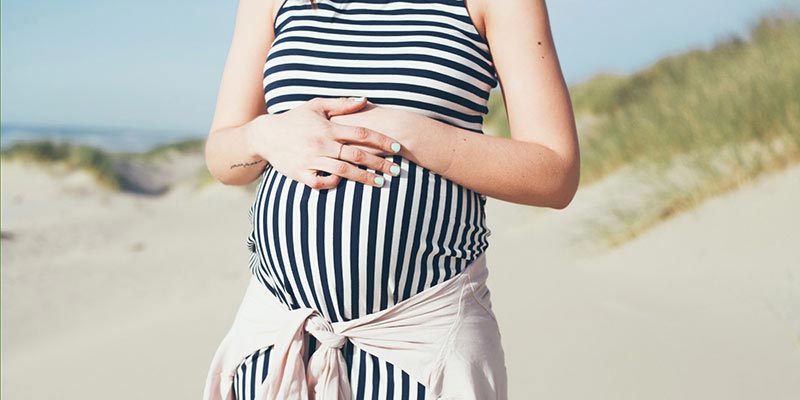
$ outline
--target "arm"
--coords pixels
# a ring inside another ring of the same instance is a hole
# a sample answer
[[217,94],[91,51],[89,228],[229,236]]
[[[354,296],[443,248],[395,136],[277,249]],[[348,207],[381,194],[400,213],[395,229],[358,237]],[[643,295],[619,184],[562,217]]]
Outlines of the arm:
[[263,64],[274,37],[273,18],[264,16],[272,16],[277,0],[240,0],[231,44],[223,73],[218,95],[215,113],[205,146],[205,158],[208,171],[220,182],[230,185],[245,185],[257,179],[267,165],[267,161],[256,153],[250,146],[251,141],[249,136],[258,130],[254,125],[263,124],[266,110],[262,89]]
[[575,122],[569,94],[563,78],[550,30],[545,0],[520,1],[510,0],[494,0],[488,8],[485,1],[480,1],[486,33],[507,109],[511,139],[480,135],[433,120],[427,123],[426,135],[414,135],[408,143],[404,143],[423,165],[430,165],[444,176],[488,196],[516,203],[562,209],[570,203],[577,189],[579,177],[579,155]]
[[552,41],[544,0],[528,1],[494,0],[489,7],[484,7],[486,33],[505,100],[512,139],[479,134],[444,123],[413,112],[385,107],[374,107],[368,111],[334,118],[339,123],[364,126],[377,130],[397,139],[404,146],[401,155],[457,183],[493,198],[521,204],[564,209],[576,194],[579,178],[579,153],[577,135],[572,106]]

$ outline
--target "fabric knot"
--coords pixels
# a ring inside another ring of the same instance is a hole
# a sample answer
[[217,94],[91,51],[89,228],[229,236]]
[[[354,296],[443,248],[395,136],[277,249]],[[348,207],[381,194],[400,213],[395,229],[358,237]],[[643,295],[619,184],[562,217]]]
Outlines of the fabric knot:
[[347,341],[346,337],[335,332],[331,323],[316,311],[305,321],[305,330],[316,338],[320,343],[321,348],[341,349]]
[[332,323],[326,319],[318,312],[314,311],[305,319],[304,329],[320,342],[320,346],[311,356],[308,361],[306,375],[308,390],[308,400],[351,400],[351,388],[349,382],[347,366],[341,349],[347,341],[346,337],[334,331]]

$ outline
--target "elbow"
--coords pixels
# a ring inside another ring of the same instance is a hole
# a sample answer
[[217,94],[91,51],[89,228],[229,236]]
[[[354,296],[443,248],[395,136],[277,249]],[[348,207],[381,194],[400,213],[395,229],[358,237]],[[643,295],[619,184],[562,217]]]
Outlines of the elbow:
[[244,178],[240,175],[229,173],[228,174],[224,173],[224,169],[219,167],[215,167],[215,165],[206,154],[205,161],[205,165],[209,175],[216,181],[226,186],[244,186],[252,183],[252,180],[243,180]]
[[566,167],[562,169],[562,173],[558,174],[559,178],[555,180],[555,187],[552,192],[551,201],[548,207],[553,209],[560,210],[566,209],[572,202],[578,190],[580,178],[580,163],[577,158],[575,161],[570,161]]
[[204,149],[204,156],[205,166],[210,176],[216,181],[225,185],[229,185],[231,184],[227,179],[227,177],[223,174],[221,174],[213,161],[213,149],[211,145],[212,142],[211,137],[212,133],[211,132],[205,142]]
[[224,185],[232,185],[230,181],[226,180],[225,176],[221,175],[214,169],[211,166],[207,160],[206,164],[206,168],[208,172],[208,173],[214,181],[218,182]]
[[217,169],[214,168],[212,163],[210,163],[206,158],[206,168],[209,174],[215,181],[227,186],[233,186],[242,185],[242,183],[234,180],[228,175],[220,173]]
[[571,203],[574,198],[577,188],[571,189],[565,188],[559,195],[555,197],[554,201],[548,207],[558,210],[562,210],[567,208]]
[[562,210],[568,207],[572,202],[577,192],[580,178],[580,166],[579,157],[571,157],[567,159],[561,156],[554,156],[546,166],[548,171],[541,179],[534,179],[535,183],[528,185],[523,189],[526,191],[524,198],[517,201],[518,203],[537,207],[542,207]]

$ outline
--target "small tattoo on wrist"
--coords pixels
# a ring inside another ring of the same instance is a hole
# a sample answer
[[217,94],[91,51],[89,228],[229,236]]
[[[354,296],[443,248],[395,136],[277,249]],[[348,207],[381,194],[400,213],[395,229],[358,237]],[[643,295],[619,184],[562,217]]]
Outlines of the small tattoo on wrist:
[[264,160],[259,160],[252,162],[240,163],[231,165],[230,169],[231,168],[232,169],[236,167],[245,167],[254,165],[266,161]]

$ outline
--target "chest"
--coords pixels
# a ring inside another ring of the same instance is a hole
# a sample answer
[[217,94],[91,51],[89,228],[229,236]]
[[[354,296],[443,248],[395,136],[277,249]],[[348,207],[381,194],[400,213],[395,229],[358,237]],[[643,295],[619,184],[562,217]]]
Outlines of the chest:
[[463,0],[388,1],[378,0],[361,1],[317,0],[315,9],[308,0],[286,0],[278,11],[275,20],[275,38],[264,64],[264,91],[269,113],[280,112],[316,96],[368,96],[372,102],[412,108],[468,122],[485,113],[489,91],[498,84],[488,46],[473,23]]

